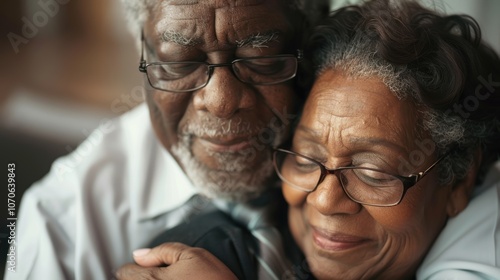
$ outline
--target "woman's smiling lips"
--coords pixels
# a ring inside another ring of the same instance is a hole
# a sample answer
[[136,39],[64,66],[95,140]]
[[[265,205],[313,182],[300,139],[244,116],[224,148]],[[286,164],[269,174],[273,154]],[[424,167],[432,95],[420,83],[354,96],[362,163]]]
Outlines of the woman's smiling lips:
[[341,233],[337,233],[329,232],[325,230],[315,227],[311,227],[313,242],[314,240],[315,245],[324,250],[329,251],[341,251],[357,247],[364,244],[369,243],[370,239],[360,237]]

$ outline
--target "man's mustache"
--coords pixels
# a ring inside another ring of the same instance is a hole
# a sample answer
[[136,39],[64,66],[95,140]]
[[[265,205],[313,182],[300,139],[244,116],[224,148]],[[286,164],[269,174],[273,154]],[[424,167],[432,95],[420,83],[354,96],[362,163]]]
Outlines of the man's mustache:
[[189,123],[182,128],[180,132],[181,135],[189,135],[198,137],[219,138],[249,136],[256,135],[266,127],[266,124],[261,122],[255,123],[244,121],[240,118],[230,119],[229,120],[209,118],[203,118],[205,119]]

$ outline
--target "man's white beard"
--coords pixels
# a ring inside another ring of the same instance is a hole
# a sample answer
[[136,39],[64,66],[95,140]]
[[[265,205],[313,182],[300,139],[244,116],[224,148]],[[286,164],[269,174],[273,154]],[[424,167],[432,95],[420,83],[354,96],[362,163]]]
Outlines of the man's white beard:
[[[203,127],[193,124],[186,126],[180,134],[179,142],[172,147],[172,153],[180,162],[191,181],[200,192],[210,198],[220,198],[235,201],[246,201],[257,197],[269,188],[269,180],[273,173],[272,153],[269,148],[264,148],[263,144],[253,145],[243,151],[229,152],[216,152],[208,150],[207,152],[217,163],[217,170],[212,169],[197,160],[192,153],[192,137],[203,135],[213,137],[230,134],[234,135],[243,134],[257,135],[264,130],[262,125],[251,126],[241,121],[235,120],[224,121],[220,120],[207,119],[202,121]],[[285,130],[275,130],[271,145],[276,145],[284,140]],[[255,167],[255,156],[262,158]]]
[[210,169],[206,166],[195,159],[191,151],[191,145],[189,137],[183,137],[178,143],[172,147],[172,153],[180,162],[189,178],[195,187],[204,195],[210,198],[218,198],[235,201],[246,201],[256,197],[263,193],[269,186],[269,179],[273,171],[273,165],[270,151],[266,150],[259,152],[266,154],[264,160],[258,164],[257,168],[248,167],[248,157],[238,153],[223,153],[213,152],[209,155],[218,162],[218,170]]

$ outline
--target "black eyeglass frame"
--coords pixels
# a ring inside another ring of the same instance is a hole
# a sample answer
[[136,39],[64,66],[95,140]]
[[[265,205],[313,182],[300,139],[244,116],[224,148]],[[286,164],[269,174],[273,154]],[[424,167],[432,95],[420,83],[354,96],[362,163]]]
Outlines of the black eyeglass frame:
[[[149,83],[153,88],[164,91],[173,92],[177,92],[181,93],[194,91],[204,87],[208,84],[212,76],[215,67],[224,67],[231,66],[236,63],[240,61],[245,61],[250,59],[273,58],[288,57],[292,57],[296,58],[297,65],[303,58],[303,50],[297,49],[297,55],[289,54],[285,54],[269,56],[261,56],[244,58],[236,59],[230,62],[230,63],[212,64],[206,62],[192,61],[166,62],[157,62],[147,63],[144,57],[144,47],[145,43],[144,32],[145,31],[141,30],[141,55],[138,69],[140,72],[145,73]],[[206,82],[201,85],[191,89],[181,90],[169,90],[157,87],[152,83],[147,72],[147,67],[153,65],[163,65],[174,64],[177,63],[188,63],[205,64],[208,68],[207,78]],[[231,70],[236,78],[240,81],[247,84],[262,85],[270,85],[282,83],[292,79],[297,75],[298,66],[296,66],[295,73],[291,76],[285,79],[274,82],[266,83],[257,83],[241,80],[232,67]]]
[[362,202],[352,197],[346,190],[341,180],[339,180],[344,193],[353,201],[365,205],[381,207],[389,207],[398,205],[403,199],[408,189],[412,187],[430,172],[434,167],[451,153],[453,149],[448,151],[440,157],[426,169],[423,171],[406,176],[391,174],[384,171],[372,168],[355,166],[341,167],[329,169],[318,161],[309,157],[293,151],[280,148],[275,148],[273,154],[273,164],[276,171],[281,180],[286,181],[281,175],[280,167],[278,164],[277,156],[278,152],[283,152],[292,155],[296,155],[307,159],[317,164],[320,168],[321,173],[317,183],[313,189],[309,190],[291,185],[296,189],[309,193],[314,192],[323,181],[327,175],[331,174],[335,175],[335,171],[339,171],[353,169],[360,169],[379,172],[392,176],[402,181],[403,185],[403,191],[398,201],[391,204],[375,204]]

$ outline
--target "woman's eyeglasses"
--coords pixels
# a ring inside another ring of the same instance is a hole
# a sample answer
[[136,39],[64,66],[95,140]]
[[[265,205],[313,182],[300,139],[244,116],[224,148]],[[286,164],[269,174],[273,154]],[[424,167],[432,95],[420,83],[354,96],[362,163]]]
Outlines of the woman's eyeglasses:
[[341,167],[334,169],[328,169],[321,163],[313,159],[295,152],[283,149],[276,149],[274,153],[273,158],[275,169],[279,177],[286,183],[292,187],[305,192],[313,192],[324,179],[327,175],[334,174],[336,175],[346,195],[352,200],[363,205],[380,206],[394,206],[400,203],[406,191],[426,175],[443,159],[451,152],[448,152],[437,160],[429,167],[424,171],[407,176],[402,176],[390,174],[377,169],[353,166],[347,167]]

